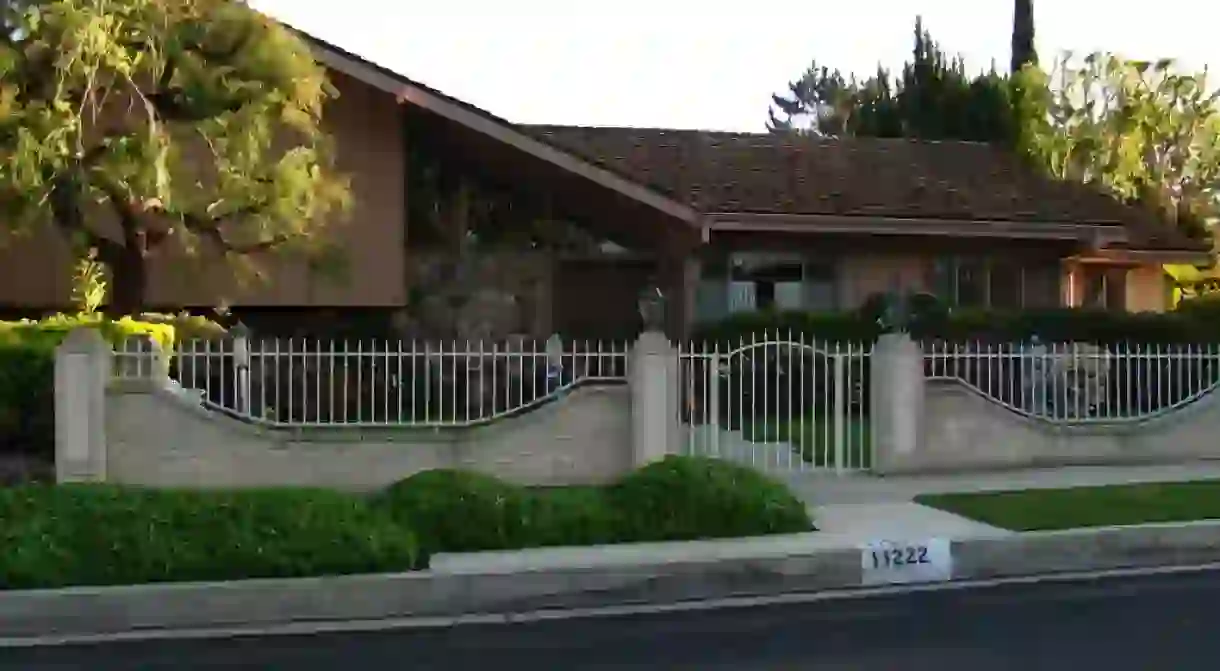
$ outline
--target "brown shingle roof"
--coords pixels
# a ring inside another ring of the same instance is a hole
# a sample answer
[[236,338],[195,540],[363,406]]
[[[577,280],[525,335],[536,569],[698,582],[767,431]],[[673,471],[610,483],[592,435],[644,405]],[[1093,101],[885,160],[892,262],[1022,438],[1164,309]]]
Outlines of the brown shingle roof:
[[597,164],[630,177],[704,213],[812,214],[898,218],[1125,225],[1133,247],[1149,249],[1194,249],[1199,246],[1151,218],[1147,213],[1124,205],[1087,186],[1058,182],[1041,176],[1004,150],[981,143],[864,138],[832,139],[804,136],[665,129],[520,125],[521,129]]

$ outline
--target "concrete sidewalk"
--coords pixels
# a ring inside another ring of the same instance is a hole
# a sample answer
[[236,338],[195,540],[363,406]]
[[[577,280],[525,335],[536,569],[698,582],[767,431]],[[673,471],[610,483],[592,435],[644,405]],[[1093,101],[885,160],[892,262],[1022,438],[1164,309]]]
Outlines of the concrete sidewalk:
[[949,475],[875,476],[864,473],[839,476],[832,473],[800,473],[780,477],[807,503],[812,507],[841,504],[896,503],[910,501],[921,494],[1060,488],[1158,482],[1179,482],[1220,479],[1220,461],[1201,461],[1176,465],[1136,466],[1080,466],[1056,468],[985,472]]
[[646,562],[671,563],[789,557],[816,551],[854,550],[872,541],[918,541],[933,538],[968,540],[1005,537],[1015,533],[911,502],[835,504],[811,507],[818,532],[749,538],[659,543],[640,543],[587,547],[561,547],[435,555],[431,562],[432,572],[447,575],[505,573],[527,571],[624,567]]

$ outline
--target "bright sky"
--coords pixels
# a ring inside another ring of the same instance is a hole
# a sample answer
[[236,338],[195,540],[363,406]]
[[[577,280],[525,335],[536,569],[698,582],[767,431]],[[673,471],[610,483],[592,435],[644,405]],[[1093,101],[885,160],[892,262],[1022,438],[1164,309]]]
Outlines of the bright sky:
[[[899,67],[909,52],[916,13],[947,50],[964,54],[969,67],[981,69],[993,62],[1006,69],[1009,59],[1012,1],[1006,0],[842,0],[835,2],[780,3],[763,0],[614,0],[612,10],[597,11],[585,0],[341,0],[251,0],[252,5],[309,33],[514,122],[763,131],[771,93],[784,89],[811,61],[869,75],[878,63]],[[1037,48],[1044,59],[1067,48],[1078,52],[1109,50],[1140,58],[1176,57],[1193,68],[1220,64],[1220,43],[1214,36],[1220,21],[1220,3],[1161,0],[1155,3],[1094,0],[1036,0],[1035,5]]]

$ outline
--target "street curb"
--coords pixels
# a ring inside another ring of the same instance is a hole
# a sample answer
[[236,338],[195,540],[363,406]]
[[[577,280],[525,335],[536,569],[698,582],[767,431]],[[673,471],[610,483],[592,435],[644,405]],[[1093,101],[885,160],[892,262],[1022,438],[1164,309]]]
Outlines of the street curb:
[[[857,589],[862,587],[861,551],[854,549],[805,550],[794,554],[679,561],[653,561],[586,568],[564,567],[515,572],[500,571],[449,573],[432,572],[205,583],[188,583],[0,592],[0,637],[12,644],[35,637],[118,634],[127,632],[275,626],[300,623],[450,617],[522,613],[544,610],[627,606]],[[1029,533],[952,542],[954,582],[1105,570],[1201,565],[1220,562],[1220,521]]]

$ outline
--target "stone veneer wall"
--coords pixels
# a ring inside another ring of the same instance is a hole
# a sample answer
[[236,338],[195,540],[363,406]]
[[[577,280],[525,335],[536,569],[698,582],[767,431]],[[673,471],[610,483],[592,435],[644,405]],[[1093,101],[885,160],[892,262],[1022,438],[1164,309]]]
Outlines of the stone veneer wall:
[[322,486],[362,490],[380,487],[423,470],[438,468],[473,469],[525,485],[597,484],[616,478],[632,467],[630,402],[627,386],[580,387],[558,400],[528,413],[475,428],[458,429],[362,428],[351,427],[279,429],[261,427],[206,409],[183,392],[174,392],[148,379],[112,382],[105,395],[105,479],[112,482],[156,486],[229,487],[285,486]]
[[1214,388],[1189,404],[1139,420],[1066,424],[1018,414],[958,380],[928,380],[924,378],[923,354],[919,347],[903,336],[886,335],[877,343],[872,363],[874,470],[883,474],[953,472],[1074,465],[1176,463],[1220,458],[1220,393]]

